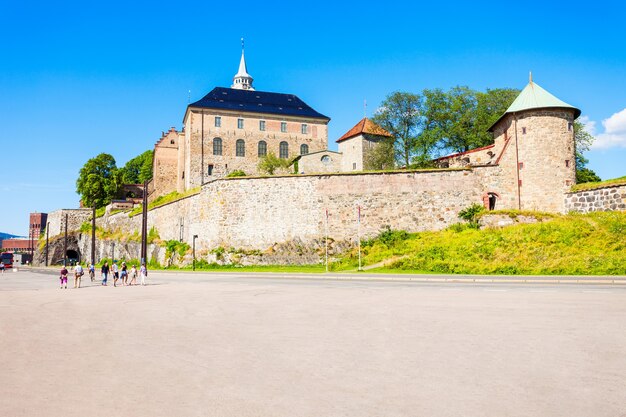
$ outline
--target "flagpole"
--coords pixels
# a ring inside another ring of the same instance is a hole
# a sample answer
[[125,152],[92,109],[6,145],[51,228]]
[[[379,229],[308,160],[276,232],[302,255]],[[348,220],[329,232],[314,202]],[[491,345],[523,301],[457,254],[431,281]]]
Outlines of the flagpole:
[[326,272],[328,272],[328,218],[329,214],[328,213],[328,209],[326,209],[325,212],[325,264]]
[[361,236],[360,232],[361,218],[361,207],[359,204],[357,207],[358,212],[357,221],[357,225],[358,245],[358,271],[362,271],[361,256]]

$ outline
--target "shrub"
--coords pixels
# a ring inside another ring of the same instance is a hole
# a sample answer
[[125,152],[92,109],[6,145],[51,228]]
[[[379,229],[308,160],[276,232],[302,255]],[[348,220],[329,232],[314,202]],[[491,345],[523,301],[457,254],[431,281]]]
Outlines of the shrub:
[[408,239],[409,235],[406,231],[402,230],[393,230],[388,226],[377,238],[380,242],[389,247],[407,239]]
[[458,217],[468,222],[468,227],[479,229],[478,219],[478,215],[485,210],[484,206],[476,203],[475,203],[464,209],[459,212]]
[[235,170],[226,175],[226,178],[240,177],[244,177],[248,175],[242,170]]

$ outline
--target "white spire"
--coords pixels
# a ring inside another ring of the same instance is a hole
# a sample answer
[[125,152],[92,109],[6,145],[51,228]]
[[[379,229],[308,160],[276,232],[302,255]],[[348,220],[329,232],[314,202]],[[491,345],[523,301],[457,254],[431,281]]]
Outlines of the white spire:
[[240,61],[239,69],[237,73],[233,79],[233,83],[231,88],[235,89],[254,90],[252,85],[253,79],[248,73],[244,54],[244,40],[245,39],[241,38],[242,44],[242,53]]

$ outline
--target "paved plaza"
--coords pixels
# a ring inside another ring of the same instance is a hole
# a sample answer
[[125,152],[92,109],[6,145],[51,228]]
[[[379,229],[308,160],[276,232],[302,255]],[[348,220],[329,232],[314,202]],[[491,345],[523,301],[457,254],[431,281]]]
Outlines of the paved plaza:
[[0,416],[492,416],[626,416],[626,285],[598,285],[392,282],[309,279],[262,278],[231,274],[151,273],[148,287],[115,287],[86,284],[84,288],[59,290],[57,275],[22,271],[0,274]]

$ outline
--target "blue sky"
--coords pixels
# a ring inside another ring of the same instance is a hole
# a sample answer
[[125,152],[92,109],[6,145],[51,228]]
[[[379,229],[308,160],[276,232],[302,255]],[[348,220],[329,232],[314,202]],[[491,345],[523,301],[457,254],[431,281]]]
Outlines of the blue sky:
[[389,92],[399,90],[419,93],[422,89],[463,85],[476,89],[507,87],[523,89],[532,70],[534,81],[567,103],[581,108],[591,130],[599,137],[598,146],[587,154],[591,167],[604,179],[626,175],[626,26],[623,21],[626,7],[619,2],[568,2],[433,2],[427,6],[413,2],[272,2],[98,2],[95,6],[85,2],[29,2],[22,4],[0,0],[0,49],[0,143],[3,149],[0,212],[0,232],[27,235],[28,212],[77,207],[79,199],[74,190],[77,173],[86,160],[104,151],[113,155],[119,165],[151,147],[170,126],[180,128],[189,93],[195,101],[216,86],[229,86],[239,64],[241,36],[245,37],[248,68],[257,90],[294,93],[318,111],[331,117],[329,136],[330,144],[363,117],[363,101],[367,99],[369,115]]

